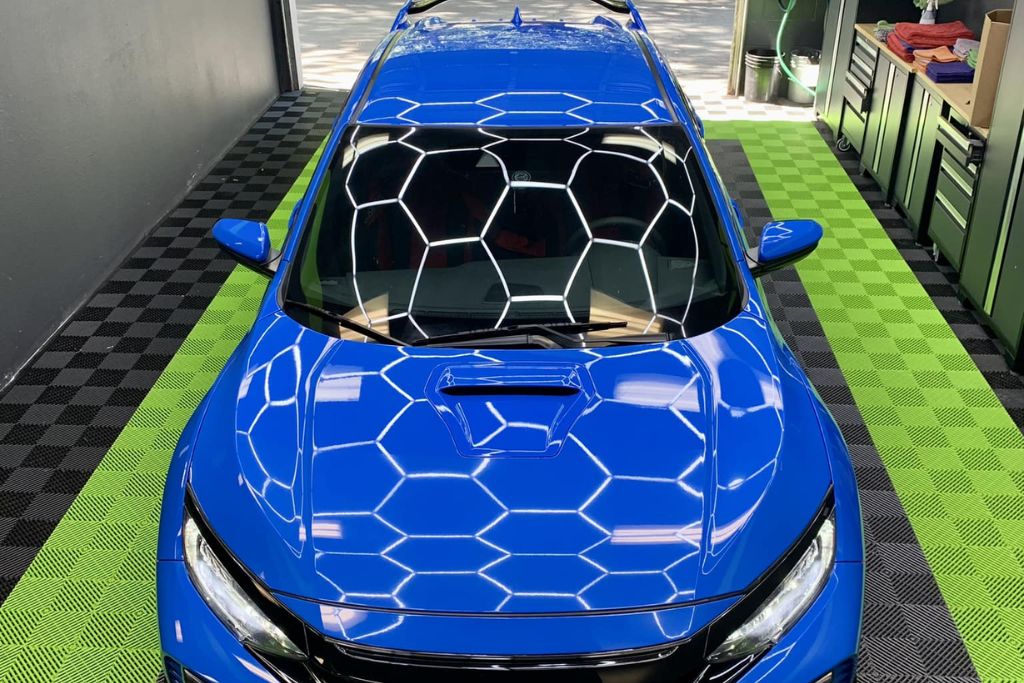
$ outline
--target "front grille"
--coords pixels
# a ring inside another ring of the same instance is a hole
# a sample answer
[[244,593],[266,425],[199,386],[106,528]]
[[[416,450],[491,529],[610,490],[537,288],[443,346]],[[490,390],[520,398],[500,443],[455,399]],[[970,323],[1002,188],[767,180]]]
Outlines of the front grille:
[[420,680],[442,680],[448,683],[731,683],[748,671],[758,659],[752,658],[719,666],[707,666],[703,654],[705,642],[699,639],[656,649],[580,656],[548,657],[482,657],[423,655],[415,653],[382,652],[330,642],[322,638],[313,638],[310,642],[311,658],[304,662],[269,657],[253,652],[264,664],[285,683],[395,683]]
[[570,656],[479,656],[475,657],[386,650],[356,646],[350,643],[332,642],[333,649],[340,658],[354,659],[385,665],[397,665],[425,668],[450,668],[488,670],[531,671],[550,669],[618,667],[653,664],[676,656],[680,649],[688,646],[684,643],[618,652],[608,652]]

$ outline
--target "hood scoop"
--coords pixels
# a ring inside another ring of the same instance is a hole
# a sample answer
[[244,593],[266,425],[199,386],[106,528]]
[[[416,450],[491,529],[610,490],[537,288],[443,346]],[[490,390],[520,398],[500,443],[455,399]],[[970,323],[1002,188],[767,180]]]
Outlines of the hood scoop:
[[458,452],[463,456],[484,458],[525,457],[543,458],[557,456],[572,426],[595,397],[594,385],[586,368],[581,364],[511,363],[497,364],[446,365],[439,368],[429,378],[426,394],[428,399],[448,428]]

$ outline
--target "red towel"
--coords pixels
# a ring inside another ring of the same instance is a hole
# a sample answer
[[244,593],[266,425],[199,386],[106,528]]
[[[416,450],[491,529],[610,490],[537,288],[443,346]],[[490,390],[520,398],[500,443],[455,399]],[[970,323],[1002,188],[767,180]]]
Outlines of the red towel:
[[928,25],[906,22],[902,22],[895,24],[894,34],[911,44],[915,49],[927,49],[954,45],[958,38],[974,39],[974,33],[961,21],[955,21]]
[[914,61],[913,53],[914,47],[903,40],[893,32],[887,36],[886,43],[889,48],[899,57],[904,61],[909,63]]

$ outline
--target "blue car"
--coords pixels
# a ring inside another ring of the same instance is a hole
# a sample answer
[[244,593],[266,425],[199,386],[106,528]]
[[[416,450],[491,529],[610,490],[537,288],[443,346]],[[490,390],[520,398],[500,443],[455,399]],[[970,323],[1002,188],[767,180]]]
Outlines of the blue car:
[[600,0],[607,12],[588,23],[526,21],[450,23],[426,14],[439,0],[408,2],[359,78],[333,131],[281,251],[273,250],[265,224],[222,219],[213,230],[223,248],[271,280],[256,321],[183,432],[165,488],[158,552],[159,627],[168,681],[236,682],[553,681],[643,683],[852,682],[861,620],[864,562],[859,503],[849,455],[838,428],[771,320],[757,277],[808,255],[823,235],[816,222],[782,221],[764,227],[757,247],[748,249],[739,218],[710,162],[698,121],[631,2]]

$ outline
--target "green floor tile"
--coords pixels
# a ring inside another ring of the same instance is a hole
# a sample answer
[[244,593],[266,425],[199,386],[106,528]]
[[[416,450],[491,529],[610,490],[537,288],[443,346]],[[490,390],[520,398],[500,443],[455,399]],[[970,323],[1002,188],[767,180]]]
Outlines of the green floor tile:
[[981,679],[987,683],[1024,680],[1024,621],[1021,617],[1021,542],[1024,538],[1024,479],[1024,439],[973,362],[812,124],[764,122],[707,122],[708,138],[740,139],[775,218],[817,219],[825,226],[825,237],[818,250],[798,266],[798,271],[875,444],[888,470]]
[[[892,472],[894,483],[983,681],[1024,680],[1024,495],[1024,439],[812,125],[786,123],[708,122],[708,136],[741,140],[775,216],[819,219],[827,229],[821,249],[800,265],[800,274],[882,458]],[[6,602],[0,608],[0,683],[152,681],[159,668],[153,591],[155,532],[163,475],[181,428],[252,321],[267,282],[262,277],[236,269]],[[269,222],[277,241],[283,236],[290,210],[310,178],[315,157]]]
[[[155,598],[155,553],[159,506],[168,463],[182,429],[229,356],[253,322],[268,280],[242,268],[236,268],[129,422],[25,574],[0,609],[0,683],[152,683],[160,670]],[[267,223],[277,244],[283,240],[291,211],[311,179],[321,147]]]

